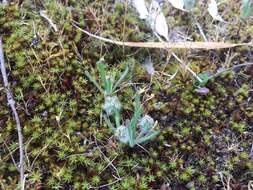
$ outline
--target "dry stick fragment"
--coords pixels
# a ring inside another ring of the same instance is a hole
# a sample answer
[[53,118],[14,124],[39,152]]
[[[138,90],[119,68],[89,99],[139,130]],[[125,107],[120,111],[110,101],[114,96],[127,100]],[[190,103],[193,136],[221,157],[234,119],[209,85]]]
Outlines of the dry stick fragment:
[[6,91],[7,99],[9,106],[10,106],[14,116],[16,122],[16,126],[18,133],[19,150],[20,156],[19,170],[20,176],[21,190],[23,190],[25,189],[24,176],[24,153],[23,142],[23,138],[21,126],[19,116],[15,107],[15,102],[13,98],[12,93],[10,89],[5,66],[3,49],[2,40],[1,36],[0,39],[0,57],[1,71],[3,79],[4,87]]
[[46,58],[44,62],[46,62],[52,59],[63,55],[63,56],[70,51],[63,49],[62,51],[54,54],[52,54],[47,58]]
[[[93,34],[87,31],[82,29],[74,23],[76,23],[75,20],[72,24],[78,29],[88,35],[99,40],[110,43],[122,46],[137,47],[149,48],[170,49],[203,49],[207,50],[214,49],[218,49],[231,48],[241,46],[253,46],[253,43],[241,43],[235,44],[235,43],[215,42],[178,42],[174,43],[166,42],[125,42],[117,41],[109,39],[99,36]],[[193,77],[197,78],[200,82],[201,80],[190,68],[186,66],[187,70],[188,70],[195,76]],[[176,55],[173,52],[173,56],[178,60]]]
[[135,47],[150,48],[169,49],[203,49],[207,50],[214,49],[220,49],[231,48],[241,46],[253,46],[253,43],[241,43],[235,44],[235,43],[215,42],[178,42],[174,43],[166,42],[127,42],[117,41],[109,39],[99,36],[93,34],[87,31],[82,29],[74,23],[72,23],[75,27],[89,36],[90,36],[99,40],[110,43],[122,46]]
[[200,24],[196,21],[196,25],[199,31],[205,42],[208,42],[209,41],[204,33],[204,32]]
[[101,189],[112,185],[122,180],[122,178],[120,178],[110,183],[99,186],[94,187],[96,186],[89,186],[89,189]]
[[41,16],[46,19],[53,28],[55,32],[59,32],[58,31],[57,27],[50,18],[46,15],[46,11],[45,10],[41,10],[40,12],[40,16]]
[[[171,54],[175,59],[189,71],[199,82],[202,82],[202,80],[193,70],[180,59],[172,50]],[[159,40],[159,41],[164,43],[164,41],[159,37],[160,36],[156,34],[156,36]],[[166,48],[166,49],[169,54],[169,48]]]
[[172,54],[174,58],[188,70],[198,81],[202,82],[202,79],[189,67],[187,66],[189,65],[187,65],[180,59],[178,57],[174,52],[170,53]]
[[6,148],[9,152],[8,156],[9,154],[11,158],[13,162],[13,163],[17,169],[18,171],[18,166],[14,158],[12,153],[4,139],[0,136],[0,137],[3,142],[3,143],[6,147]]

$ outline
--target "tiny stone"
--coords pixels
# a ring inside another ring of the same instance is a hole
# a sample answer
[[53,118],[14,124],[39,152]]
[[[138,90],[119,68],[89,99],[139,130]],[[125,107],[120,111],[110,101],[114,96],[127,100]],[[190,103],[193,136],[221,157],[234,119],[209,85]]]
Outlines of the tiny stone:
[[187,182],[186,186],[188,189],[192,189],[190,188],[194,187],[194,182],[192,181],[188,183]]
[[204,87],[200,88],[199,88],[194,91],[198,93],[198,94],[205,95],[209,93],[210,91],[208,88]]

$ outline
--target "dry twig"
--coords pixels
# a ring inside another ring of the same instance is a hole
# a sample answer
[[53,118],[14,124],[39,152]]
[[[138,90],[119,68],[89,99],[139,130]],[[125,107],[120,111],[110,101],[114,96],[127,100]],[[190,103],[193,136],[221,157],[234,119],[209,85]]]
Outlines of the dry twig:
[[3,49],[2,40],[1,36],[0,39],[0,57],[1,71],[3,79],[4,87],[6,91],[7,99],[9,107],[10,106],[14,116],[16,122],[16,126],[18,133],[19,148],[20,158],[19,168],[20,178],[21,190],[23,190],[25,189],[24,178],[24,153],[23,142],[23,138],[21,126],[19,116],[15,107],[15,102],[13,98],[12,93],[10,89],[5,66]]
[[74,23],[71,24],[84,33],[91,37],[95,38],[104,42],[110,43],[121,46],[149,48],[171,49],[202,49],[206,50],[215,49],[223,49],[236,47],[241,46],[253,46],[253,43],[241,43],[235,44],[235,43],[215,42],[178,42],[174,43],[168,42],[125,42],[113,40],[99,36],[93,34],[87,31],[82,29]]
[[46,15],[46,11],[45,10],[41,10],[40,12],[40,16],[41,16],[46,19],[51,26],[54,30],[55,32],[59,32],[58,31],[56,24],[54,24],[52,20]]

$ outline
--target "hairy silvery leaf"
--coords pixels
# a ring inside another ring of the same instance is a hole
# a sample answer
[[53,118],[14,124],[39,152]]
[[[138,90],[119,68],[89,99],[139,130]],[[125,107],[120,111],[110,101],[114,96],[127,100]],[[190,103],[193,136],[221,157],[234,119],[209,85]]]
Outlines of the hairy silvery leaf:
[[103,106],[103,108],[109,117],[111,115],[116,111],[120,111],[121,109],[121,104],[117,96],[113,96],[113,97],[108,96],[106,97],[105,98],[105,102]]
[[148,10],[147,8],[144,0],[133,0],[132,3],[133,1],[133,5],[136,9],[139,14],[140,19],[146,19],[148,16],[149,15]]
[[192,9],[195,5],[195,0],[168,0],[172,5],[174,7],[183,11],[187,11]]
[[186,10],[190,10],[193,9],[196,3],[196,1],[194,0],[184,0],[184,7]]
[[153,76],[155,72],[153,65],[153,64],[152,60],[150,56],[149,56],[145,58],[144,64],[142,64],[142,67],[146,70],[149,75]]
[[224,21],[220,15],[219,16],[217,4],[216,0],[209,0],[208,6],[208,10],[209,14],[213,17],[213,19],[223,22],[224,22]]
[[184,0],[168,0],[172,5],[174,7],[183,11],[187,11],[184,9]]
[[128,143],[129,139],[129,136],[127,127],[123,125],[121,125],[121,126],[117,128],[115,132],[115,136],[120,140],[120,142],[124,143]]
[[164,15],[158,2],[154,1],[153,0],[150,6],[149,12],[149,16],[148,21],[150,25],[153,32],[159,35],[164,37],[167,41],[169,40],[168,35],[168,26],[166,22],[166,19]]
[[2,3],[3,7],[4,6],[8,5],[8,1],[7,0],[3,0]]
[[154,127],[154,123],[155,123],[153,118],[150,116],[146,114],[147,115],[145,115],[140,119],[139,124],[141,131],[142,134],[146,134],[147,133]]

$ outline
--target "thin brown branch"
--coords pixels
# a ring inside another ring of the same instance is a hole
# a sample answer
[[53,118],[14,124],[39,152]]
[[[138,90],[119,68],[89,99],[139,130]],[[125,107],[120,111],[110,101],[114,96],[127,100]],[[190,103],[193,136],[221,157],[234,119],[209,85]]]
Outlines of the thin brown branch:
[[20,178],[21,190],[23,190],[25,189],[24,178],[24,153],[23,142],[23,138],[21,126],[19,116],[15,107],[15,102],[13,98],[11,90],[9,84],[6,72],[5,64],[4,59],[3,47],[2,43],[2,39],[0,36],[0,56],[1,72],[3,79],[4,87],[6,91],[7,98],[8,104],[10,107],[12,111],[16,122],[16,126],[18,134],[19,150],[20,155],[19,168]]

